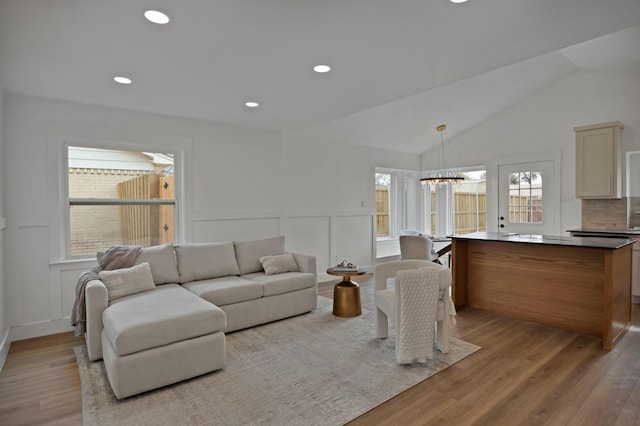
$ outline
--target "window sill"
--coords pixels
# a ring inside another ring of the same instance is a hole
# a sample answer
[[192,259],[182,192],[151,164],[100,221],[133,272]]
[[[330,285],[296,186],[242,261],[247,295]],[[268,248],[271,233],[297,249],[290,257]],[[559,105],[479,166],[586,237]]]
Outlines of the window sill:
[[376,239],[376,258],[382,258],[396,256],[400,255],[399,238],[383,237]]
[[87,270],[92,268],[97,265],[97,260],[93,258],[89,258],[87,259],[71,259],[52,262],[49,263],[50,270],[56,271],[75,270],[85,269]]

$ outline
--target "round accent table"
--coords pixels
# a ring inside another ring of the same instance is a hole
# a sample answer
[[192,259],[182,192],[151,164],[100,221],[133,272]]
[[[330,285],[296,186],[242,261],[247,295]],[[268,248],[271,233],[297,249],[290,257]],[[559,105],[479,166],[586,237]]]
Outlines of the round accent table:
[[360,287],[358,283],[351,281],[352,276],[366,275],[366,271],[351,271],[337,270],[333,268],[328,268],[327,274],[338,276],[342,276],[343,280],[334,286],[333,315],[341,317],[355,317],[361,315],[361,310]]

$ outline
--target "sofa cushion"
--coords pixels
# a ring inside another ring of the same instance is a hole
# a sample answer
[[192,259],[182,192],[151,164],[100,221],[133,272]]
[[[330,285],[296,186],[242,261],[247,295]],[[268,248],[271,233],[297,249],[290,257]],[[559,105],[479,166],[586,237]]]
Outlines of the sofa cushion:
[[286,293],[314,287],[316,286],[316,278],[314,274],[297,272],[288,272],[283,274],[273,275],[267,275],[264,273],[255,273],[246,275],[241,278],[243,278],[259,283],[263,286],[263,297],[273,296]]
[[285,243],[284,236],[279,236],[270,238],[250,241],[242,241],[234,242],[236,256],[239,269],[240,275],[263,271],[259,258],[265,256],[270,256],[281,255],[285,253]]
[[149,263],[145,262],[129,268],[125,268],[113,270],[106,270],[98,272],[98,276],[105,285],[107,289],[109,302],[113,301],[119,298],[138,293],[154,289],[155,285],[150,268]]
[[189,282],[184,284],[183,287],[200,297],[218,306],[222,306],[261,298],[263,295],[263,287],[261,284],[235,276],[230,276],[213,279]]
[[286,253],[287,254],[272,256],[263,256],[259,258],[260,263],[261,263],[266,275],[270,275],[279,274],[287,272],[299,272],[298,266],[292,254]]
[[213,333],[222,330],[226,327],[226,316],[224,311],[175,284],[159,285],[154,290],[125,297],[118,300],[102,312],[104,331],[109,339],[117,355],[121,356]]
[[222,243],[199,243],[180,245],[175,245],[175,250],[179,275],[181,283],[227,276],[238,275],[239,271],[235,255],[234,246],[232,242],[224,242]]
[[161,245],[142,248],[138,257],[136,264],[147,262],[149,263],[155,285],[179,282],[179,275],[176,262],[173,244],[168,243]]

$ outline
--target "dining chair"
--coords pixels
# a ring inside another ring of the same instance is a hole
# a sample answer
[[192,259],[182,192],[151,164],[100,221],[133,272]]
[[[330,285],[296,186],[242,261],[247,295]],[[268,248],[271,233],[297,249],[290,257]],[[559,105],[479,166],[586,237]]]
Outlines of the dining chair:
[[438,261],[439,255],[434,250],[434,243],[432,239],[425,235],[400,235],[399,240],[401,256],[401,260],[418,259],[428,260],[434,262]]

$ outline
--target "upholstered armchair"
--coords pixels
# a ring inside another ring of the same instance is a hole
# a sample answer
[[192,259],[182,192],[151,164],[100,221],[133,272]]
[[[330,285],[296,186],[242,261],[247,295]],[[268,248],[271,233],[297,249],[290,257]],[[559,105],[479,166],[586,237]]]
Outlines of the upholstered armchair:
[[[376,265],[374,271],[374,279],[375,283],[374,296],[376,311],[376,334],[378,338],[388,338],[389,318],[393,319],[396,330],[396,356],[399,362],[403,360],[399,355],[399,340],[398,335],[399,325],[412,319],[400,318],[404,314],[416,310],[412,307],[405,309],[402,304],[403,299],[400,294],[401,288],[398,284],[398,275],[399,271],[416,270],[426,270],[437,273],[437,291],[434,295],[437,299],[434,322],[424,323],[424,327],[435,327],[435,346],[442,353],[449,353],[450,315],[455,314],[451,299],[450,290],[452,279],[450,270],[446,267],[427,260],[414,259],[385,262]],[[412,281],[423,279],[413,275],[402,277]],[[423,321],[427,314],[418,314],[415,321]],[[430,281],[426,277],[424,283]],[[392,282],[394,287],[390,288]]]
[[427,236],[423,235],[399,235],[399,241],[401,256],[401,260],[416,259],[421,259],[436,262],[439,256],[434,250],[433,240]]

